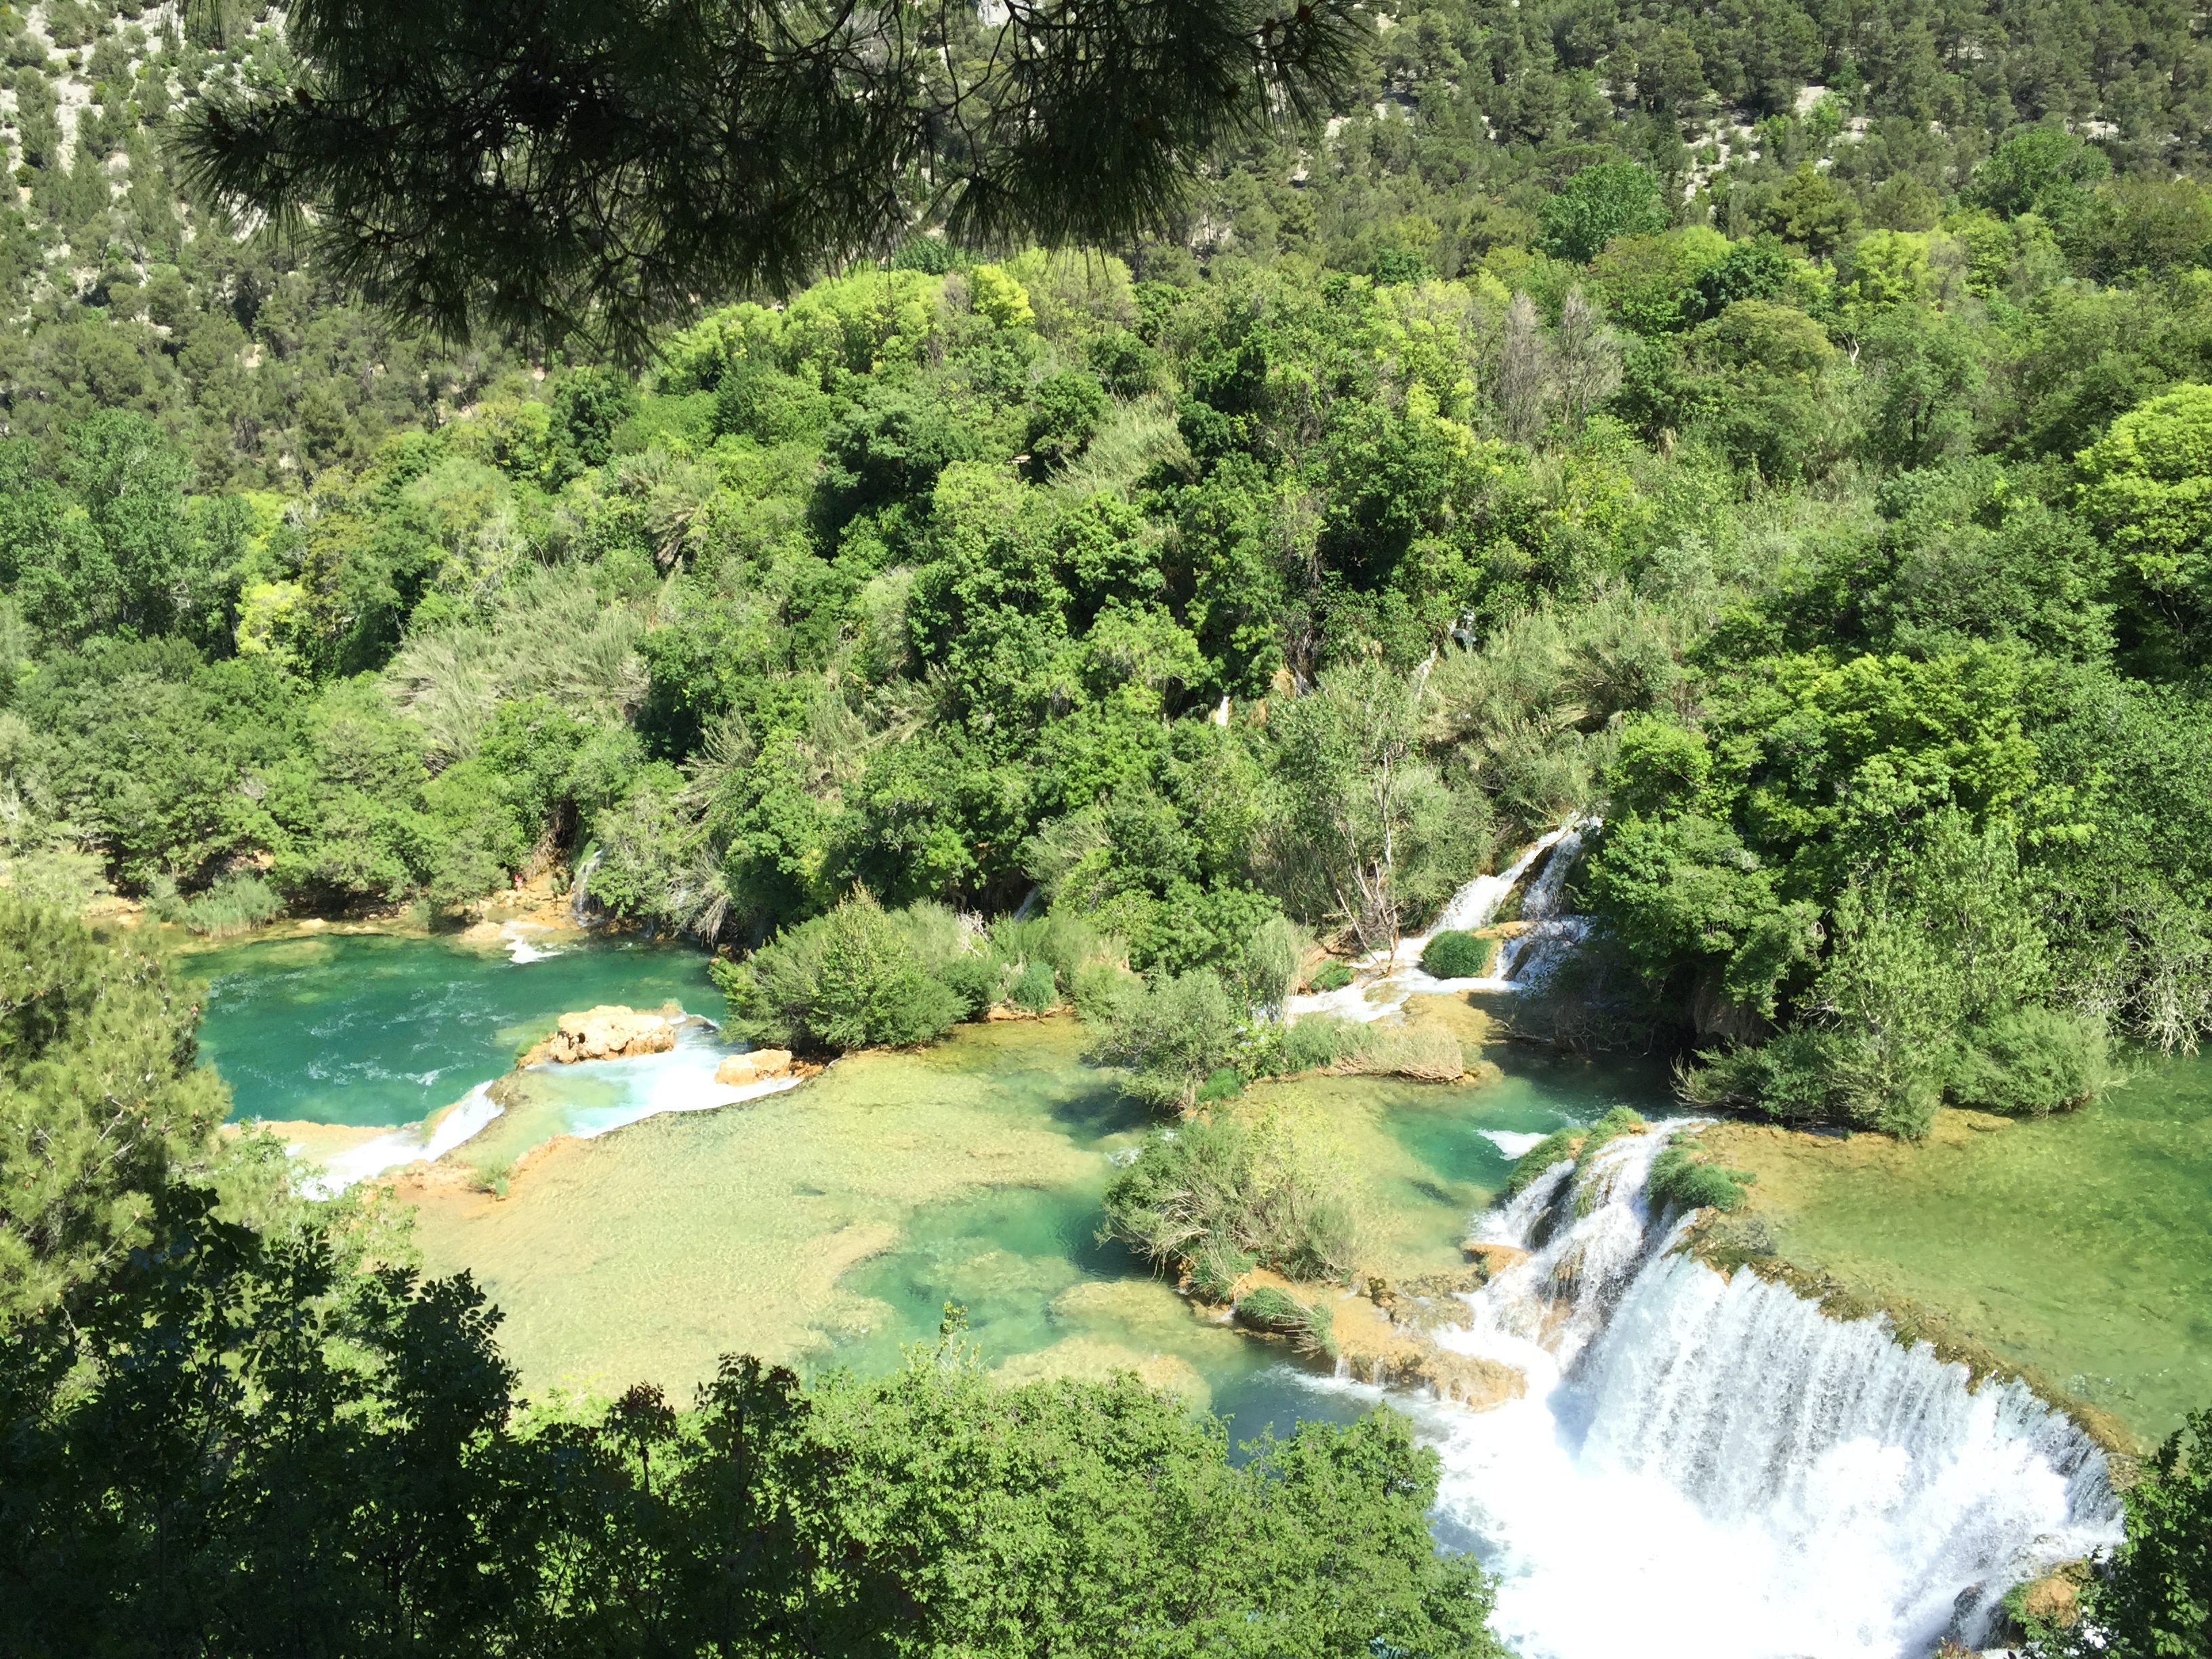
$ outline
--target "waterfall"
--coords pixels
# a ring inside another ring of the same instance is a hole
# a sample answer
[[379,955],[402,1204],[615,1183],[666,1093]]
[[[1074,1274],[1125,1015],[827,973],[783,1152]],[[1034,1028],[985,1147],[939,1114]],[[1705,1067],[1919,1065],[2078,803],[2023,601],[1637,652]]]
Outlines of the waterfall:
[[[1473,878],[1453,893],[1429,933],[1401,939],[1394,949],[1378,949],[1352,964],[1357,980],[1336,991],[1293,996],[1285,1006],[1290,1018],[1318,1012],[1359,1021],[1373,1021],[1397,1013],[1410,994],[1474,990],[1516,994],[1540,982],[1584,935],[1588,924],[1585,918],[1559,914],[1564,882],[1593,819],[1553,830],[1522,849],[1504,870]],[[1436,979],[1416,966],[1426,943],[1439,931],[1478,929],[1488,925],[1504,900],[1547,851],[1553,854],[1523,899],[1523,915],[1536,925],[1500,947],[1494,975],[1449,981]]]
[[1589,919],[1564,912],[1563,886],[1582,846],[1583,829],[1594,827],[1594,822],[1559,831],[1549,860],[1523,898],[1522,920],[1533,924],[1527,931],[1504,944],[1499,951],[1496,977],[1508,988],[1520,992],[1540,985],[1588,933]]
[[572,885],[572,917],[580,927],[588,921],[588,884],[590,876],[601,861],[602,854],[595,845],[587,853],[575,872]]
[[1457,890],[1437,918],[1431,933],[1450,930],[1471,931],[1486,926],[1510,890],[1522,880],[1535,860],[1572,831],[1565,828],[1551,831],[1522,850],[1504,871],[1475,878]]
[[1480,1414],[1421,1401],[1411,1407],[1443,1465],[1436,1522],[1444,1541],[1478,1551],[1501,1580],[1496,1627],[1528,1659],[1611,1659],[1622,1653],[1704,1659],[1918,1659],[1946,1636],[1974,1647],[1986,1641],[1999,1599],[2009,1585],[2118,1538],[2118,1515],[2100,1449],[2017,1382],[1972,1383],[1966,1368],[1898,1344],[1884,1316],[1838,1322],[1789,1291],[1741,1269],[1728,1279],[1674,1249],[1685,1223],[1650,1209],[1644,1182],[1668,1135],[1657,1130],[1608,1142],[1579,1176],[1564,1161],[1477,1226],[1481,1237],[1531,1251],[1468,1297],[1472,1328],[1443,1336],[1446,1346],[1522,1366],[1530,1378],[1528,1397]]

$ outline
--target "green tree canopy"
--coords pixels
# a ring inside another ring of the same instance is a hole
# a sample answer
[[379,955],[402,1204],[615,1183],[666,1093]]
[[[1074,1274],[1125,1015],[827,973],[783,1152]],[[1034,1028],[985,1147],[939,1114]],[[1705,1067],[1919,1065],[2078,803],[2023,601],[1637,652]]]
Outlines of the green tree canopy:
[[0,1322],[58,1305],[131,1249],[149,1240],[156,1199],[179,1171],[205,1164],[228,1103],[228,1091],[213,1073],[196,1065],[197,1006],[155,956],[98,938],[78,920],[0,889]]
[[838,0],[505,3],[459,9],[427,0],[364,6],[309,0],[287,11],[286,40],[303,67],[295,87],[210,100],[187,143],[204,183],[233,203],[308,224],[330,270],[455,336],[479,323],[551,337],[584,330],[641,352],[649,323],[690,310],[699,295],[791,289],[830,263],[896,243],[920,214],[966,239],[1115,241],[1158,221],[1181,200],[1201,160],[1229,138],[1258,134],[1279,117],[1312,120],[1346,81],[1360,24],[1346,0],[1281,9],[1254,0],[1193,0],[1182,4],[1012,0],[990,27],[967,5],[864,7]]

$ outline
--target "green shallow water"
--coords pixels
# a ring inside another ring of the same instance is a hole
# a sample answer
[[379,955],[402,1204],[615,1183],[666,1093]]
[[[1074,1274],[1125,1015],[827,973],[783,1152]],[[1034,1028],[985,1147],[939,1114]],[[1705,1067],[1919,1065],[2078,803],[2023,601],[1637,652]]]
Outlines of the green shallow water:
[[637,941],[588,941],[526,963],[513,963],[502,951],[433,938],[364,934],[295,938],[221,947],[184,957],[183,968],[210,988],[200,1038],[203,1053],[232,1085],[234,1117],[303,1120],[356,1126],[414,1122],[510,1067],[518,1048],[546,1034],[559,1013],[607,1002],[655,1006],[672,998],[691,1011],[718,1014],[720,1006],[697,951]]
[[2157,1438],[2172,1431],[2187,1411],[2212,1407],[2212,1058],[2148,1062],[2142,1075],[2095,1105],[2068,1116],[1999,1126],[1950,1114],[1928,1144],[1904,1147],[1873,1137],[1768,1151],[1754,1141],[1751,1163],[1762,1172],[1759,1207],[1771,1212],[1783,1253],[1880,1297],[1899,1297],[1938,1311],[2008,1359],[2034,1368],[2058,1389],[2113,1413],[2138,1434]]
[[[527,1164],[503,1201],[453,1181],[420,1192],[419,1239],[432,1271],[471,1270],[507,1312],[503,1340],[531,1385],[617,1388],[643,1376],[685,1393],[724,1352],[744,1349],[803,1365],[880,1369],[935,1333],[945,1303],[960,1304],[986,1357],[1016,1376],[1135,1364],[1236,1416],[1238,1432],[1347,1408],[1272,1348],[1194,1318],[1172,1291],[1095,1237],[1113,1154],[1134,1146],[1146,1125],[1105,1074],[1081,1061],[1081,1030],[1068,1020],[966,1028],[926,1054],[854,1055],[799,1090],[716,1111],[678,1111],[712,1061],[701,1053],[525,1073],[524,1098],[451,1161],[500,1173],[553,1135],[589,1131],[642,1108],[658,1115]],[[1965,1332],[2151,1436],[2212,1399],[2212,1060],[2163,1064],[2096,1107],[2071,1117],[1976,1132],[1961,1117],[1920,1147],[1863,1136],[1845,1143],[1740,1127],[1730,1158],[1762,1171],[1755,1198],[1785,1254],[1875,1295],[1942,1311]],[[603,1001],[714,1008],[701,957],[678,949],[593,940],[530,964],[445,940],[365,936],[286,940],[208,951],[191,964],[212,987],[203,1047],[232,1084],[240,1115],[361,1124],[410,1121],[496,1074],[561,1012]],[[1654,1067],[1588,1062],[1500,1043],[1487,1051],[1505,1075],[1478,1087],[1325,1077],[1256,1088],[1239,1109],[1281,1112],[1355,1174],[1372,1255],[1401,1273],[1457,1265],[1467,1220],[1502,1188],[1514,1142],[1625,1103],[1663,1111],[1666,1080]]]

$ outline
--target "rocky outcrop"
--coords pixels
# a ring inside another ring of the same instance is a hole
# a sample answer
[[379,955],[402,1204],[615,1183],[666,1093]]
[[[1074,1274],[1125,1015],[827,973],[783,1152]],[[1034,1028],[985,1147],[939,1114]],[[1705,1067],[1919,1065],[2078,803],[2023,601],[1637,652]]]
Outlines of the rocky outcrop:
[[527,1066],[543,1062],[568,1063],[634,1056],[668,1051],[675,1046],[677,1028],[686,1018],[680,1006],[672,1002],[658,1011],[640,1011],[625,1006],[601,1005],[587,1011],[561,1015],[554,1035],[528,1051],[520,1063]]
[[793,1070],[793,1055],[788,1049],[769,1048],[729,1055],[718,1065],[714,1079],[719,1085],[740,1087],[791,1075]]
[[1482,1271],[1485,1282],[1517,1262],[1528,1259],[1529,1251],[1512,1245],[1471,1239],[1462,1243],[1462,1250]]
[[1353,1377],[1374,1383],[1427,1385],[1441,1398],[1479,1412],[1525,1395],[1528,1379],[1519,1369],[1489,1358],[1452,1352],[1441,1346],[1430,1333],[1437,1327],[1467,1322],[1467,1305],[1448,1292],[1425,1297],[1376,1282],[1366,1297],[1348,1296],[1334,1305],[1333,1334],[1339,1355]]

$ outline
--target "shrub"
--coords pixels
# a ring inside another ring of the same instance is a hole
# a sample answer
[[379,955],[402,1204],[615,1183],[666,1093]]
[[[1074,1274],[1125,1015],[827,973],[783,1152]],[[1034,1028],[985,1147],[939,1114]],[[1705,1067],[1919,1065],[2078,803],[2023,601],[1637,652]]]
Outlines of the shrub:
[[862,890],[827,914],[787,930],[743,963],[716,963],[712,970],[727,1000],[734,1029],[750,1041],[837,1050],[878,1045],[906,1046],[941,1037],[958,1018],[975,1012],[975,1001],[947,979],[973,977],[981,953],[956,916],[944,906],[921,902],[890,913]]
[[2124,1075],[2112,1060],[2106,1026],[2094,1016],[2042,1007],[2027,1007],[2012,1012],[1972,1034],[1951,1091],[1959,1103],[2014,1115],[2039,1115],[2081,1106],[2117,1085]]
[[1496,941],[1479,938],[1472,933],[1448,929],[1433,935],[1423,950],[1419,963],[1424,972],[1441,980],[1478,976],[1486,972],[1496,949]]
[[2185,1420],[2189,1449],[2184,1455],[2184,1432],[2175,1432],[2145,1463],[2141,1479],[2123,1494],[2126,1538],[2117,1552],[2101,1561],[2082,1601],[2081,1616],[2069,1629],[2031,1626],[2029,1650],[2041,1659],[2076,1659],[2093,1655],[2129,1659],[2204,1653],[2212,1644],[2212,1411],[2191,1413]]
[[1310,1304],[1300,1302],[1276,1286],[1263,1285],[1250,1289],[1237,1298],[1234,1310],[1237,1320],[1255,1329],[1290,1337],[1301,1352],[1334,1355],[1333,1311],[1324,1304]]
[[1574,1159],[1587,1133],[1577,1127],[1555,1131],[1516,1160],[1504,1189],[1507,1198],[1517,1195],[1556,1164]]
[[1277,1286],[1263,1285],[1247,1291],[1238,1297],[1234,1307],[1237,1319],[1256,1329],[1286,1333],[1302,1326],[1307,1309]]
[[1459,1080],[1465,1073],[1464,1048],[1455,1035],[1434,1024],[1401,1027],[1371,1024],[1354,1026],[1347,1034],[1337,1064],[1340,1070],[1358,1074],[1403,1076],[1423,1081],[1448,1082]]
[[1310,990],[1317,993],[1326,993],[1343,988],[1352,983],[1354,976],[1349,966],[1339,960],[1331,959],[1325,962],[1309,976],[1307,982]]
[[1040,960],[1030,960],[1015,976],[1007,994],[1007,1000],[1015,1007],[1033,1012],[1042,1012],[1056,1006],[1059,999],[1058,983],[1051,963]]
[[241,874],[222,878],[185,907],[185,922],[195,932],[204,935],[219,936],[244,931],[279,915],[285,908],[282,896],[258,876]]
[[1291,1022],[1265,1026],[1249,1059],[1254,1076],[1289,1076],[1334,1065],[1357,1038],[1358,1027],[1334,1015],[1310,1014]]
[[184,926],[202,935],[222,936],[246,930],[283,913],[283,897],[257,875],[241,874],[222,878],[199,896],[188,899],[180,894],[173,877],[157,876],[150,884],[145,905],[146,914],[156,921]]
[[1150,1136],[1134,1160],[1116,1176],[1104,1197],[1107,1224],[1099,1237],[1125,1243],[1158,1263],[1182,1263],[1202,1293],[1220,1300],[1237,1274],[1258,1264],[1298,1279],[1340,1279],[1351,1270],[1356,1243],[1351,1210],[1340,1173],[1317,1167],[1294,1135],[1272,1118],[1256,1126],[1209,1114]]
[[1711,1208],[1729,1212],[1741,1207],[1747,1200],[1746,1187],[1756,1180],[1755,1174],[1704,1162],[1704,1149],[1693,1139],[1678,1137],[1655,1158],[1647,1183],[1647,1194],[1655,1206],[1672,1204],[1685,1209]]
[[1123,1066],[1129,1072],[1128,1091],[1158,1108],[1189,1109],[1201,1083],[1232,1060],[1242,1030],[1242,1019],[1224,984],[1211,969],[1201,969],[1123,992],[1105,1010],[1104,1029],[1094,1043],[1091,1057],[1097,1062]]
[[1210,1073],[1194,1096],[1194,1104],[1205,1104],[1218,1100],[1234,1097],[1243,1091],[1244,1078],[1235,1066],[1224,1066]]

